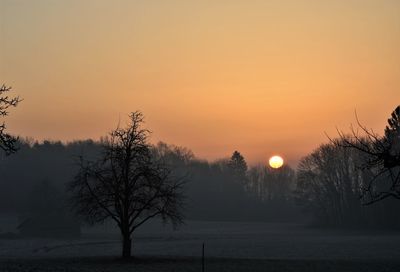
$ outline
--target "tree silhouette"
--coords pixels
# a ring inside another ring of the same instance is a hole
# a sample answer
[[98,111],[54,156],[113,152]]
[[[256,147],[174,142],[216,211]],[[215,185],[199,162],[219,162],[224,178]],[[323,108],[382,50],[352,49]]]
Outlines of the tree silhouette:
[[238,181],[245,182],[247,169],[248,169],[247,164],[243,156],[238,151],[234,151],[228,163],[228,165],[232,172],[234,176]]
[[383,139],[385,142],[387,153],[384,159],[384,166],[387,168],[392,168],[400,165],[400,106],[398,106],[392,113],[390,118],[387,120],[388,124],[385,129],[385,136]]
[[[367,185],[363,190],[362,198],[365,204],[371,204],[389,197],[400,199],[400,105],[392,113],[385,130],[384,136],[380,136],[372,130],[362,125],[357,118],[358,129],[351,128],[351,135],[345,135],[339,130],[340,142],[343,147],[355,149],[361,152],[364,156],[364,162],[361,166],[361,168],[370,170],[374,175]],[[362,133],[362,135],[359,134],[359,129]]]
[[[10,97],[6,94],[13,89],[3,84],[0,88],[0,116],[3,117],[7,116],[9,112],[8,111],[10,107],[16,107],[21,100],[18,96],[16,97]],[[0,126],[0,149],[4,151],[6,155],[9,155],[16,152],[17,150],[16,146],[17,138],[11,135],[6,132],[6,126],[4,122]]]
[[297,172],[297,187],[294,195],[298,204],[307,211],[313,214],[318,224],[333,226],[342,226],[359,221],[357,215],[361,214],[360,209],[361,205],[359,197],[360,189],[363,185],[363,172],[357,169],[356,165],[358,161],[358,151],[342,147],[340,139],[335,141],[337,142],[322,145],[311,153],[300,160]]
[[120,230],[123,240],[122,257],[131,257],[132,239],[134,231],[148,220],[159,216],[165,221],[171,222],[175,225],[182,223],[183,217],[182,213],[183,199],[183,180],[172,177],[170,168],[155,160],[150,146],[147,142],[149,131],[142,128],[143,116],[141,112],[133,112],[130,116],[130,123],[124,128],[119,127],[110,133],[109,137],[103,139],[103,155],[98,161],[92,162],[80,160],[80,170],[73,181],[69,184],[69,188],[72,193],[72,201],[77,212],[82,215],[91,223],[102,222],[109,217],[116,222]]

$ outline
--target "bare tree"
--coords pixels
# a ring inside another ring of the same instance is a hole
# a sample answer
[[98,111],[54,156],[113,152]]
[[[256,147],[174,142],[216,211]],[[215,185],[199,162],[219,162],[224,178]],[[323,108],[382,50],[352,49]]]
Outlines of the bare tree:
[[[3,84],[0,88],[0,116],[3,117],[7,116],[9,112],[8,111],[10,107],[16,107],[21,100],[18,96],[16,97],[10,97],[6,94],[13,89]],[[4,151],[8,155],[14,153],[18,150],[15,145],[18,139],[11,135],[6,132],[6,126],[4,122],[0,126],[0,149]]]
[[253,193],[257,195],[262,201],[279,201],[283,202],[287,201],[291,198],[292,192],[295,186],[295,172],[293,169],[286,165],[278,169],[274,169],[265,165],[256,165],[258,166],[251,167],[248,172],[248,177]]
[[299,205],[312,213],[319,224],[324,224],[332,226],[343,226],[344,224],[357,223],[357,217],[360,213],[361,204],[359,199],[360,189],[362,186],[364,173],[355,166],[359,159],[357,150],[352,150],[342,147],[340,140],[336,140],[334,143],[324,144],[305,157],[299,162],[297,174],[297,188],[295,194],[296,199]]
[[361,124],[356,115],[357,125],[356,129],[352,127],[350,135],[345,135],[340,131],[338,131],[341,141],[342,147],[351,148],[360,151],[364,156],[364,163],[359,167],[367,169],[373,173],[373,176],[363,190],[362,198],[365,204],[371,204],[389,197],[400,199],[400,105],[392,113],[384,132],[384,136],[380,136],[374,131]]
[[164,222],[171,222],[175,226],[182,223],[183,217],[182,213],[183,201],[183,180],[172,176],[170,168],[155,160],[148,142],[149,131],[142,128],[143,116],[141,112],[133,112],[130,116],[130,123],[124,128],[119,127],[110,133],[109,137],[105,138],[102,143],[104,151],[99,161],[91,162],[80,160],[80,170],[73,181],[69,184],[69,188],[72,193],[72,201],[77,212],[82,215],[91,223],[101,222],[109,218],[116,222],[121,232],[123,242],[122,257],[131,257],[132,239],[134,231],[148,220],[160,216]]

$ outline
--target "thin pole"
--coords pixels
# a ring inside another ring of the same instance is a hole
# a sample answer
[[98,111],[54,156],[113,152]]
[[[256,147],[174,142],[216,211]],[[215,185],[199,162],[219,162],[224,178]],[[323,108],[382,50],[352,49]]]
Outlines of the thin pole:
[[206,271],[205,270],[205,259],[204,261],[205,257],[205,245],[203,241],[202,248],[202,272]]

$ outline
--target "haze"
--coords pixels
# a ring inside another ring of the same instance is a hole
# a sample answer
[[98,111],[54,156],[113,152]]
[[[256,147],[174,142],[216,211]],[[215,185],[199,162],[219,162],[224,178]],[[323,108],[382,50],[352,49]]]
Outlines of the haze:
[[10,85],[24,100],[7,120],[8,128],[14,133],[39,139],[58,139],[66,141],[84,138],[98,138],[114,128],[118,120],[124,120],[129,112],[140,109],[145,114],[148,127],[154,132],[152,142],[162,140],[169,143],[189,147],[199,158],[213,159],[228,156],[235,150],[240,150],[249,162],[267,161],[270,155],[279,153],[291,164],[327,140],[324,132],[334,136],[338,127],[346,130],[354,119],[355,109],[363,123],[379,132],[383,130],[387,118],[400,100],[400,1],[281,1],[42,1],[14,1],[0,0],[0,69],[1,81]]

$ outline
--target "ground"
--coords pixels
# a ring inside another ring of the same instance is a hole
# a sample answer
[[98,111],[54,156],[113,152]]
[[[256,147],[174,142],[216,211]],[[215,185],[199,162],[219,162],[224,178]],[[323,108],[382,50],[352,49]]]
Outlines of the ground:
[[[142,256],[138,259],[133,261],[123,261],[120,259],[107,257],[85,258],[71,258],[8,260],[4,260],[0,265],[0,271],[13,271],[17,272],[34,271],[75,272],[75,271],[90,272],[94,271],[111,272],[133,271],[137,272],[158,271],[173,271],[177,272],[184,271],[202,271],[201,263],[201,259],[188,257],[146,257]],[[272,272],[285,271],[301,272],[304,271],[317,271],[332,272],[337,271],[352,272],[356,271],[371,272],[383,271],[387,272],[391,271],[396,272],[400,270],[400,261],[396,261],[392,260],[388,261],[348,260],[277,260],[255,259],[238,259],[216,258],[209,258],[205,263],[205,271],[242,271],[247,272],[268,271]]]
[[205,242],[205,271],[400,271],[400,232],[372,232],[320,230],[298,225],[286,224],[223,222],[196,222],[192,221],[178,231],[164,230],[154,226],[145,226],[135,237],[134,251],[136,258],[132,261],[127,262],[119,260],[120,242],[117,236],[100,234],[101,230],[86,232],[81,239],[67,240],[45,239],[0,239],[0,271],[159,271],[201,271],[201,247]]

